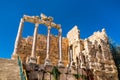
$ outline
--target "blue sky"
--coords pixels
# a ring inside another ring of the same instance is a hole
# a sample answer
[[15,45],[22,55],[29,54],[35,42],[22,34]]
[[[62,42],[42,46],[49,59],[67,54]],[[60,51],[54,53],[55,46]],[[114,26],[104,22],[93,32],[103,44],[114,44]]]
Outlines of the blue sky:
[[[94,31],[97,31],[103,29],[101,28],[105,28],[107,32],[108,36],[110,36],[115,42],[119,44],[120,42],[120,1],[118,0],[1,0],[0,3],[0,57],[6,58],[10,58],[14,48],[15,39],[17,34],[18,27],[19,25],[20,19],[24,14],[33,16],[34,15],[40,15],[40,13],[43,13],[47,15],[48,16],[53,16],[54,18],[54,22],[62,25],[63,32],[63,36],[65,37],[67,33],[74,25],[78,25],[78,26],[80,30],[80,35],[83,39],[92,35]],[[34,25],[29,23],[25,23],[24,29],[23,32],[23,37],[25,37],[28,35],[32,36],[33,34],[34,29]],[[43,34],[47,34],[47,28],[40,25],[39,28],[39,33]],[[52,33],[55,34],[57,34],[57,30],[53,29],[52,28]]]

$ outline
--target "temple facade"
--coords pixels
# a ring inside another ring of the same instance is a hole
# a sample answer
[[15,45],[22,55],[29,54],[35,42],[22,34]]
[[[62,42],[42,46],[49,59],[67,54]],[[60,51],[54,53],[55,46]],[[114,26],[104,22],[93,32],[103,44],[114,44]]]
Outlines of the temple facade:
[[[85,70],[89,70],[92,72],[94,80],[118,80],[118,74],[117,69],[114,62],[110,48],[107,35],[105,29],[102,29],[102,31],[94,32],[93,35],[85,39],[81,39],[80,36],[80,31],[77,26],[75,26],[67,33],[66,37],[62,37],[62,30],[61,25],[54,23],[52,17],[47,17],[46,15],[42,14],[40,15],[42,16],[30,16],[24,15],[20,22],[18,32],[15,43],[14,50],[12,55],[12,59],[17,59],[18,55],[21,59],[22,63],[27,64],[33,63],[34,64],[48,66],[55,66],[67,68],[72,70],[72,68]],[[23,38],[22,35],[23,28],[24,26],[24,22],[29,22],[35,24],[35,26],[33,36],[28,36],[27,38]],[[48,30],[47,35],[44,35],[38,34],[38,29],[42,23],[44,25],[46,26]],[[58,31],[58,36],[55,36],[51,34],[51,28],[56,28]],[[67,79],[70,80],[76,80],[74,79]]]

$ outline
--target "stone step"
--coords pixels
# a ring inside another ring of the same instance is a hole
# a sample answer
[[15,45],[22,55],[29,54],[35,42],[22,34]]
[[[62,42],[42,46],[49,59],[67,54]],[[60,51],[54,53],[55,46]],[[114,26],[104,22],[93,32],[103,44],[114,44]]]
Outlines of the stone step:
[[20,69],[18,65],[17,61],[8,59],[1,59],[0,57],[0,80],[21,80],[20,75]]

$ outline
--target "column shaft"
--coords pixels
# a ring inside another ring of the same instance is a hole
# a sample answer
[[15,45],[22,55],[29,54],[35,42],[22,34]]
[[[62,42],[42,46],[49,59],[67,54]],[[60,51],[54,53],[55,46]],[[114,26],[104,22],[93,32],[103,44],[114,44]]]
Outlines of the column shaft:
[[45,61],[44,66],[52,66],[52,64],[49,58],[50,50],[50,31],[51,27],[49,26],[48,25],[48,29],[47,40],[47,48],[46,57]]
[[20,22],[18,31],[15,43],[14,49],[14,53],[12,54],[16,54],[18,49],[18,46],[22,37],[22,32],[23,28],[24,18],[23,20],[22,17]]
[[64,67],[62,60],[62,29],[60,27],[59,32],[59,58],[58,67]]
[[59,29],[59,61],[62,62],[62,29]]
[[48,25],[48,29],[47,40],[47,50],[46,59],[49,59],[50,49],[50,31],[51,27],[49,26]]
[[70,59],[71,59],[70,63],[70,67],[72,67],[74,62],[73,59],[73,46],[70,46]]
[[70,50],[70,57],[71,63],[73,60],[73,52],[71,48]]
[[36,58],[36,46],[37,38],[38,28],[39,24],[35,24],[34,34],[32,47],[32,52],[31,57]]

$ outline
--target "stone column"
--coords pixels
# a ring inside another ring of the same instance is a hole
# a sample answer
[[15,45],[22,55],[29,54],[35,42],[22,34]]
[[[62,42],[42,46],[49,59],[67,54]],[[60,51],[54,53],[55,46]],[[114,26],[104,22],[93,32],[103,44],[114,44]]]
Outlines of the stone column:
[[15,59],[15,54],[17,58],[17,52],[20,41],[22,37],[22,32],[23,28],[24,20],[22,17],[20,22],[18,31],[15,43],[14,48],[13,56]]
[[36,23],[35,26],[33,39],[32,50],[31,56],[30,59],[30,63],[36,63],[37,59],[36,61],[36,46],[37,38],[38,28],[39,24]]
[[51,27],[49,26],[48,25],[48,29],[47,40],[47,50],[45,62],[44,66],[51,65],[52,65],[50,59],[49,60],[50,48],[50,31]]
[[59,50],[59,58],[58,67],[64,67],[62,60],[62,29],[60,27],[59,32],[59,48],[58,46]]
[[70,46],[70,60],[71,58],[70,64],[70,68],[73,67],[75,67],[75,63],[73,57],[73,46]]
[[72,45],[70,48],[70,68],[72,66],[73,60],[73,56]]

